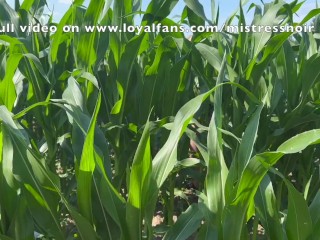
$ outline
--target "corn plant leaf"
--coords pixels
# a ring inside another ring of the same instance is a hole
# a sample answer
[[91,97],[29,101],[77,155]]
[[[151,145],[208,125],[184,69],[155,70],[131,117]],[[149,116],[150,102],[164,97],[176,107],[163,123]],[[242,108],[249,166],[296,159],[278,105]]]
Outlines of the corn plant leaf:
[[[61,198],[66,207],[69,211],[72,217],[75,221],[75,225],[77,226],[78,232],[82,239],[96,239],[96,234],[89,222],[72,207],[65,198],[65,196],[61,193],[59,185],[55,176],[48,171],[39,159],[35,159],[35,156],[28,156],[32,164],[30,168],[28,163],[25,163],[29,170],[25,172],[29,174],[35,173],[35,177],[31,177],[32,181],[37,187],[40,192],[41,193],[37,193],[34,188],[30,185],[26,186],[29,192],[30,190],[32,195],[29,195],[29,201],[28,200],[29,207],[33,209],[34,217],[40,218],[43,221],[39,221],[40,226],[44,225],[43,229],[51,230],[56,226],[51,223],[55,223],[60,229],[60,225],[55,219],[53,222],[52,218],[47,221],[48,215],[41,211],[40,212],[40,207],[43,208],[43,204],[49,212],[55,217],[57,217],[53,212],[52,206],[48,205],[55,198],[48,198],[47,194],[43,191],[41,186],[47,186],[46,188],[56,192]],[[16,129],[16,127],[14,123],[10,118],[11,118],[10,114],[6,113],[5,109],[1,107],[1,112],[0,116],[2,120],[10,126],[12,127],[8,129]],[[10,135],[18,139],[20,144],[14,146],[19,146],[28,149],[27,142],[20,132],[19,134],[16,130]],[[34,199],[30,199],[32,196],[37,198],[41,205],[35,203]],[[17,151],[24,155],[23,151]],[[58,232],[55,236],[59,237]],[[60,238],[64,235],[61,233]],[[24,138],[20,140],[20,138]]]
[[195,47],[200,53],[205,60],[208,61],[209,64],[217,70],[220,71],[222,62],[222,60],[217,49],[213,47],[211,47],[205,44],[201,43],[197,43],[195,46]]
[[[12,172],[14,177],[19,183],[19,184],[23,189],[28,200],[28,205],[29,209],[32,209],[31,213],[40,226],[50,232],[58,238],[62,238],[64,235],[58,221],[58,217],[54,210],[57,206],[57,200],[56,193],[52,187],[51,182],[43,173],[41,169],[45,167],[44,163],[35,157],[27,146],[28,140],[12,119],[12,116],[4,106],[0,106],[0,118],[2,122],[2,129],[10,136],[11,146],[14,154],[12,158],[10,158],[10,153],[3,161],[12,166]],[[46,168],[47,175],[51,175],[53,180],[53,174]],[[55,178],[55,182],[57,183],[57,179]]]
[[177,220],[177,221],[173,226],[166,234],[163,239],[166,240],[182,240],[186,239],[192,235],[197,229],[200,226],[203,215],[199,208],[197,204],[192,204],[186,211],[181,214]]
[[264,104],[260,103],[256,108],[243,134],[242,140],[238,150],[236,153],[235,159],[232,163],[229,172],[226,182],[226,201],[228,202],[232,199],[233,195],[232,195],[234,183],[241,177],[243,172],[245,168],[248,164],[252,155],[254,149],[254,145],[257,137],[257,133],[259,125],[260,117]]
[[147,122],[144,128],[144,130],[135,155],[131,169],[129,189],[128,201],[127,205],[126,216],[128,228],[130,235],[130,239],[141,239],[142,230],[143,208],[148,200],[146,198],[149,187],[150,176],[152,164],[151,161],[151,155],[149,129],[149,122]]
[[185,3],[191,10],[205,21],[207,21],[208,23],[212,23],[211,22],[205,15],[204,9],[200,2],[197,0],[184,0]]
[[14,216],[13,219],[13,223],[10,227],[8,236],[9,235],[15,238],[16,239],[33,239],[34,237],[34,230],[35,230],[31,220],[32,216],[28,207],[26,198],[24,196],[20,196],[17,203],[16,207],[16,211]]
[[154,158],[153,163],[153,168],[152,175],[156,181],[158,187],[160,187],[163,183],[175,165],[177,160],[177,148],[178,142],[181,136],[186,129],[193,116],[200,107],[202,102],[210,95],[211,91],[208,93],[202,94],[195,98],[190,101],[182,107],[176,115],[170,135],[164,146],[161,149]]
[[117,85],[119,91],[120,97],[112,111],[112,114],[120,114],[119,117],[119,122],[117,123],[121,123],[123,117],[125,105],[126,104],[129,88],[130,81],[131,79],[130,77],[134,62],[136,58],[141,42],[143,39],[144,35],[142,34],[138,36],[137,36],[130,40],[130,41],[126,46],[123,55],[120,60],[120,65],[119,65]]
[[317,223],[313,225],[313,230],[312,235],[307,239],[310,240],[317,240],[317,239],[320,234],[320,221],[317,222]]
[[229,82],[227,83],[222,83],[213,88],[209,91],[194,98],[188,102],[180,109],[176,115],[170,134],[166,142],[154,158],[153,163],[153,167],[152,176],[156,183],[159,188],[163,183],[173,168],[176,162],[177,146],[179,140],[182,135],[186,130],[189,123],[194,115],[200,107],[203,101],[204,101],[218,88],[225,84],[229,84],[237,87],[246,93],[255,103],[260,102],[256,98],[252,93],[242,86],[236,83]]
[[320,218],[319,212],[320,206],[320,191],[318,191],[312,202],[309,207],[309,212],[314,226],[319,222]]
[[[288,41],[287,43],[287,40],[284,44],[277,57],[277,66],[276,70],[278,75],[281,80],[282,85],[286,95],[287,95],[290,104],[292,108],[296,106],[299,95],[300,90],[299,92],[300,87],[298,87],[300,83],[298,77],[297,78],[297,73],[294,69],[296,68],[296,64],[294,60],[294,52],[291,47]],[[281,89],[280,85],[278,88]],[[276,84],[275,87],[277,87]]]
[[[256,79],[260,77],[264,69],[283,44],[293,33],[289,32],[283,32],[272,37],[266,44],[264,48],[263,55],[262,59],[259,62],[255,67],[256,62],[257,58],[253,58],[248,66],[246,70],[246,77],[248,80],[251,76]],[[313,9],[308,13],[298,25],[302,26],[312,18],[318,14],[320,13],[320,9]]]
[[95,130],[97,119],[98,113],[100,108],[101,100],[101,93],[100,91],[94,112],[90,122],[88,130],[83,147],[77,180],[78,201],[80,212],[87,218],[92,221],[93,216],[92,215],[92,210],[91,189],[93,173],[95,168],[94,140],[95,134]]
[[[279,3],[273,4],[266,12],[261,19],[260,18],[256,24],[256,25],[263,26],[272,26],[275,24],[275,20],[278,12],[283,5],[283,4],[284,3],[280,2]],[[256,59],[258,55],[268,41],[272,35],[272,34],[273,33],[264,31],[262,32],[254,32],[252,38],[253,36],[254,42],[254,55],[253,53],[254,58],[252,59]]]
[[150,24],[154,21],[158,20],[158,21],[163,19],[169,15],[172,10],[178,2],[178,0],[163,0],[165,1],[158,0],[154,0],[150,2],[147,8],[146,13],[144,16],[144,18],[148,18],[151,13],[152,17],[148,22]]
[[261,182],[260,186],[255,197],[256,217],[259,217],[263,226],[265,230],[266,235],[271,239],[284,239],[280,222],[280,217],[277,209],[275,196],[272,184],[270,179],[267,173]]
[[307,131],[299,134],[291,138],[279,146],[277,150],[278,152],[282,152],[286,154],[290,154],[294,153],[299,152],[306,148],[306,146],[313,144],[317,144],[319,143],[320,131],[319,129],[315,129],[313,130]]
[[[126,212],[125,214],[126,206],[125,201],[112,184],[105,173],[104,173],[100,183],[100,194],[102,201],[104,207],[109,214],[111,218],[115,221],[118,226],[120,227],[122,236],[127,237],[128,239],[129,236],[125,218]],[[101,172],[105,172],[102,164],[101,162],[96,164],[98,165]]]
[[73,24],[69,22],[71,21],[70,20],[72,16],[72,15],[76,13],[77,8],[83,4],[84,0],[77,0],[73,2],[73,3],[63,16],[57,26],[57,30],[54,34],[54,35],[50,50],[50,55],[51,59],[50,59],[53,63],[57,61],[58,52],[60,44],[67,40],[63,37],[65,36],[69,33],[64,33],[63,31],[63,27],[69,24]]
[[[82,32],[79,38],[79,42],[77,46],[77,58],[81,67],[82,64],[88,71],[94,63],[100,63],[96,61],[97,59],[97,44],[100,34],[96,31],[91,32]],[[100,17],[103,11],[106,4],[108,9],[109,6],[110,8],[111,0],[106,1],[92,0],[89,5],[84,17],[84,26],[97,26]]]
[[[52,103],[57,104],[60,108],[64,109],[67,114],[70,123],[73,124],[73,140],[75,144],[73,145],[73,149],[78,160],[80,160],[83,148],[84,138],[83,136],[87,134],[90,122],[90,118],[85,107],[83,94],[82,94],[80,85],[77,82],[73,77],[69,77],[68,82],[68,86],[64,92],[62,96],[62,101],[55,100],[51,100]],[[95,148],[103,149],[107,150],[107,143],[103,133],[100,128],[96,128],[95,137]],[[110,176],[111,172],[111,167],[109,159],[107,155],[109,151],[104,151],[103,154],[104,158],[104,162],[108,176]],[[63,103],[64,105],[59,104]]]
[[22,54],[17,53],[19,54],[11,54],[8,59],[6,65],[6,74],[3,80],[0,80],[0,104],[5,105],[10,111],[13,109],[14,103],[16,99],[16,92],[15,85],[13,81],[13,77],[15,72],[17,69],[21,59],[22,59]]
[[315,66],[319,66],[320,62],[320,57],[317,53],[317,55],[315,55],[306,61],[305,66],[305,68],[301,71],[301,75],[300,78],[303,83],[302,88],[302,97],[301,102],[304,103],[311,89],[315,83],[319,82],[320,78],[320,70]]
[[[11,8],[7,2],[8,1],[0,1],[0,21],[3,25],[7,23],[13,23],[15,27],[15,30],[17,30],[19,21],[19,17],[17,13]],[[7,33],[9,36],[9,34],[16,35],[16,32],[12,33]]]
[[[221,87],[216,90],[214,97],[214,112],[210,122],[207,140],[208,146],[208,151],[209,159],[207,168],[206,183],[206,190],[208,201],[208,207],[210,211],[214,214],[218,224],[218,227],[221,220],[222,209],[223,210],[225,202],[224,195],[225,183],[227,176],[228,170],[225,163],[223,155],[223,143],[222,134],[220,130],[219,130],[222,126],[222,92],[223,88]],[[222,83],[224,79],[225,75],[226,65],[226,59],[224,56],[221,69],[218,76],[217,85]]]
[[303,195],[297,191],[289,181],[285,179],[285,182],[287,186],[289,195],[288,199],[289,201],[288,205],[288,209],[286,225],[286,231],[288,239],[299,240],[303,239],[307,239],[311,235],[312,231],[312,221],[309,212],[308,208],[307,203],[303,197]]
[[[283,155],[288,154],[296,153],[301,151],[310,145],[318,143],[320,139],[320,129],[316,129],[299,134],[283,143],[275,152],[267,152],[258,154],[251,158],[242,175],[236,190],[236,194],[232,202],[228,204],[224,210],[224,229],[223,233],[225,239],[239,239],[234,236],[241,236],[241,227],[243,220],[244,222],[246,212],[256,193],[260,183],[270,167],[276,163]],[[234,230],[230,232],[230,227]]]

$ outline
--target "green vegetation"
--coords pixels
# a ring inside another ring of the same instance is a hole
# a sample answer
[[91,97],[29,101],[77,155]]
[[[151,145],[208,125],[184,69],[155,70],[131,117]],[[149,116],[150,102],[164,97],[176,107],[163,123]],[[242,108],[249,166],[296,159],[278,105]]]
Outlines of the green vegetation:
[[[117,239],[132,240],[161,238],[169,240],[195,239],[204,240],[276,239],[283,240],[318,240],[320,235],[320,144],[320,9],[311,10],[300,23],[293,23],[294,15],[304,3],[276,1],[260,5],[251,4],[250,11],[254,11],[253,23],[259,25],[314,24],[315,28],[313,33],[227,33],[195,33],[190,41],[183,33],[109,33],[63,32],[64,25],[133,25],[134,16],[141,14],[143,26],[160,23],[165,26],[219,24],[219,12],[212,0],[212,19],[206,19],[202,5],[196,0],[186,0],[179,23],[167,18],[178,0],[151,0],[145,13],[140,11],[140,0],[91,0],[87,8],[82,5],[84,0],[75,0],[58,24],[44,14],[46,0],[25,0],[21,4],[16,0],[14,11],[4,0],[0,0],[0,27],[12,22],[16,28],[14,32],[0,35],[0,239],[23,240],[38,239]],[[38,24],[58,27],[55,33],[22,32],[19,26]],[[246,24],[245,13],[241,2],[238,10],[226,23]],[[155,217],[163,217],[161,224],[151,224]]]

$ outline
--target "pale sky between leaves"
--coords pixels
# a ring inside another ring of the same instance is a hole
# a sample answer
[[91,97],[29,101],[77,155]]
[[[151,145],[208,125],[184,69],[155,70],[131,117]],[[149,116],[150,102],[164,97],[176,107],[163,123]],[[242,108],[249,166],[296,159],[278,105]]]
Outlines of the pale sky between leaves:
[[[73,0],[47,0],[48,6],[47,13],[53,12],[54,21],[58,21],[63,15],[68,8],[72,1]],[[234,11],[238,9],[239,4],[239,0],[218,0],[215,4],[219,5],[220,11],[220,16],[219,21],[225,21],[227,17],[229,17]],[[298,16],[295,16],[295,20],[298,21],[302,19],[306,14],[308,12],[316,7],[316,0],[306,0],[306,1],[298,13]],[[169,17],[173,17],[180,15],[185,5],[184,0],[180,0]],[[205,13],[208,18],[211,19],[211,0],[198,0],[204,7]],[[149,4],[150,0],[142,0],[142,11],[146,10],[148,4]],[[251,0],[246,4],[247,8],[251,3],[261,3],[261,0]],[[252,19],[253,11],[251,10],[246,17],[249,21]],[[14,4],[14,0],[6,0],[12,7]],[[88,5],[89,0],[86,0],[84,5]],[[266,0],[263,2],[270,2],[270,0]],[[286,2],[292,2],[292,0]]]

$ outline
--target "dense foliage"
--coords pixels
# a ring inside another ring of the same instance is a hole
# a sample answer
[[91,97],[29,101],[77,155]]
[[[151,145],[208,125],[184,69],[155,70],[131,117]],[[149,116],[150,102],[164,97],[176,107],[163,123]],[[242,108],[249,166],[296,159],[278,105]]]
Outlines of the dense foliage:
[[[209,239],[231,240],[244,239],[320,239],[320,148],[320,53],[320,9],[311,10],[300,23],[293,22],[294,15],[304,3],[276,1],[260,5],[252,4],[248,10],[254,13],[253,23],[247,23],[242,2],[238,11],[227,20],[225,24],[287,25],[315,24],[313,33],[263,33],[245,32],[195,33],[190,40],[182,33],[164,32],[139,34],[119,32],[63,32],[63,25],[132,25],[138,15],[142,17],[142,26],[160,23],[165,26],[220,25],[218,8],[212,0],[212,20],[205,16],[203,7],[198,0],[186,0],[180,21],[176,22],[168,18],[178,0],[151,0],[145,12],[141,12],[141,0],[91,0],[87,8],[83,6],[83,0],[75,0],[58,23],[44,13],[46,0],[34,0],[16,1],[14,10],[4,0],[0,0],[0,27],[13,22],[16,31],[0,35],[0,239],[26,240],[31,239],[133,239]],[[30,24],[56,26],[57,31],[53,33],[24,32],[18,27]],[[151,224],[159,216],[163,216],[163,222]]]

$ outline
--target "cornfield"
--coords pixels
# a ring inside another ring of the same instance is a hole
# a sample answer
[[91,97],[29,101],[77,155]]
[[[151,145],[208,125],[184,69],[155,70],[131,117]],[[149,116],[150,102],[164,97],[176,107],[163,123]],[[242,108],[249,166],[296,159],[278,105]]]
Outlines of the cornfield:
[[[86,7],[83,0],[74,0],[58,23],[46,12],[47,0],[16,0],[13,8],[5,0],[0,0],[0,29],[10,25],[14,31],[0,31],[0,240],[56,239],[74,239],[93,240],[97,239],[124,240],[154,239],[177,240],[193,239],[204,240],[241,240],[245,239],[296,240],[320,240],[320,9],[313,8],[297,22],[294,17],[305,2],[286,2],[282,0],[258,4],[252,3],[248,9],[254,15],[252,20],[247,18],[247,1],[235,2],[239,7],[225,22],[221,22],[218,4],[211,0],[212,15],[209,20],[199,0],[185,0],[178,20],[169,17],[179,0],[150,0],[144,12],[140,0],[91,0]],[[293,26],[314,25],[313,32],[230,32],[226,31],[194,33],[190,36],[180,32],[157,31],[153,32],[64,31],[65,26],[112,26],[134,25],[140,17],[142,27],[160,24],[169,27],[211,26],[232,25]],[[20,26],[38,25],[55,31],[23,31]]]

